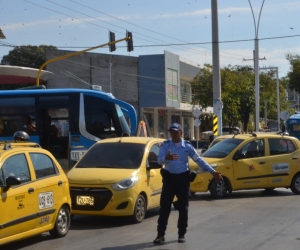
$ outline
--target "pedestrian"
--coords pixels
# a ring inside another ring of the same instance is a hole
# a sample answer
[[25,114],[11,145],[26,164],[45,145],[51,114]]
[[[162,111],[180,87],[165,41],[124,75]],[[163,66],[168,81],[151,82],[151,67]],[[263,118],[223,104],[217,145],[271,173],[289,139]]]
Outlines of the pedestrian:
[[177,227],[178,227],[178,243],[185,243],[185,236],[188,224],[188,210],[190,191],[189,189],[190,185],[190,174],[188,162],[188,157],[190,157],[203,169],[211,173],[216,180],[221,180],[223,179],[220,173],[215,171],[207,162],[203,160],[195,150],[191,143],[182,139],[182,130],[181,125],[177,123],[173,123],[169,129],[171,139],[164,141],[159,150],[158,163],[162,165],[165,164],[165,167],[161,169],[163,180],[163,184],[160,202],[160,209],[157,228],[157,236],[153,243],[158,244],[164,243],[165,239],[165,233],[167,226],[173,200],[176,195],[178,201],[177,203],[179,215]]
[[16,131],[13,136],[13,137],[16,143],[17,142],[28,142],[30,137],[29,136],[25,131]]
[[23,130],[29,134],[37,132],[36,131],[36,127],[33,123],[32,118],[30,115],[24,115],[23,118],[23,125],[22,130]]

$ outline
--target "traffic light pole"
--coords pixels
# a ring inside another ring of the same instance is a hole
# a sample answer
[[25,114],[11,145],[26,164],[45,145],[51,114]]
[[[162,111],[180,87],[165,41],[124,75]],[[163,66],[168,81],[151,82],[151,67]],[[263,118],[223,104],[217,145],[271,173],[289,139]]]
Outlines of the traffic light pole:
[[36,86],[39,86],[39,81],[41,72],[44,67],[48,64],[52,62],[53,62],[64,59],[71,57],[76,56],[85,52],[99,48],[109,45],[118,43],[119,42],[127,40],[126,41],[133,39],[131,37],[127,37],[116,41],[114,41],[104,44],[94,47],[80,51],[72,53],[65,55],[59,57],[53,58],[45,62],[40,68],[37,75],[36,82]]

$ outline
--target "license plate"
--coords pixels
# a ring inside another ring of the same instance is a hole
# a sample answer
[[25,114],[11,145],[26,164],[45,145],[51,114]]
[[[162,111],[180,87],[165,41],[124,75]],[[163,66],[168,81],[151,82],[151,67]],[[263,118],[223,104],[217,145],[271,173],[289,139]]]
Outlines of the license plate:
[[38,197],[39,201],[39,207],[40,211],[42,209],[53,207],[53,192],[47,192],[45,193],[39,193]]
[[81,151],[75,150],[77,151],[71,151],[71,160],[73,160],[77,161],[84,155],[86,151]]
[[77,196],[77,205],[88,205],[93,206],[94,204],[94,197],[88,196]]

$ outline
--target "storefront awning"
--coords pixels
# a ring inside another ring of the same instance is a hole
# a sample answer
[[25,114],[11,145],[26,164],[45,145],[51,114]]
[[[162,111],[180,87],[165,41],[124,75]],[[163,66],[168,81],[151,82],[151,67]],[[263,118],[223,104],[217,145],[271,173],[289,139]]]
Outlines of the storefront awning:
[[[36,78],[39,70],[38,69],[25,67],[16,66],[0,65],[0,84],[27,84],[34,83],[36,82]],[[40,82],[44,82],[48,80],[53,74],[54,73],[48,71],[42,70],[40,76]]]

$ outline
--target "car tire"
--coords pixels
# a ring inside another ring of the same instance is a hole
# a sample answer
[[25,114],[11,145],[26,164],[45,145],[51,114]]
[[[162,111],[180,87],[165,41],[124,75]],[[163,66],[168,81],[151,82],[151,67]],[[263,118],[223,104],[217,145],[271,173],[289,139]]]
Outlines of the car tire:
[[213,179],[210,185],[210,189],[209,189],[211,194],[213,198],[222,198],[226,196],[227,190],[228,189],[226,181],[224,179],[219,181],[217,181],[214,179]]
[[66,236],[69,230],[70,226],[70,219],[71,221],[70,211],[69,207],[67,205],[63,205],[60,209],[57,215],[57,217],[55,221],[55,224],[53,229],[49,231],[52,237],[56,238],[60,238]]
[[137,198],[135,205],[134,212],[132,216],[132,222],[135,223],[141,223],[144,219],[146,214],[147,206],[146,201],[143,195],[139,195]]
[[300,195],[300,174],[296,174],[298,175],[295,175],[292,181],[291,186],[292,187],[290,187],[293,193],[298,195],[299,193]]

